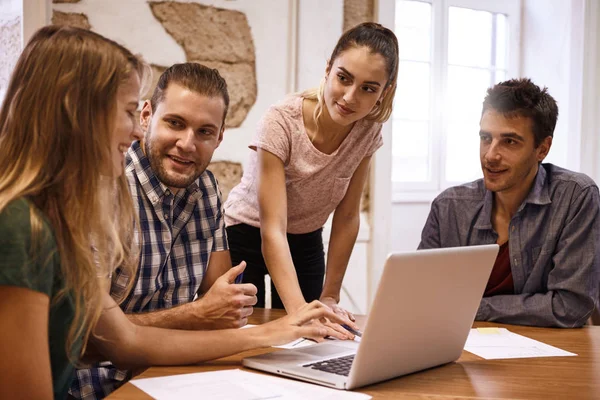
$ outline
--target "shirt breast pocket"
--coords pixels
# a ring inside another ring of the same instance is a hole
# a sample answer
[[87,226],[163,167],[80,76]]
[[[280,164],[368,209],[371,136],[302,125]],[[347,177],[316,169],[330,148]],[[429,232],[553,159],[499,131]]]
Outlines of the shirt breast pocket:
[[207,217],[209,218],[204,217],[199,221],[196,233],[197,238],[201,240],[205,240],[212,239],[216,230],[216,217]]
[[332,186],[331,197],[331,203],[337,205],[344,197],[347,191],[350,181],[350,177],[344,178],[346,177],[339,177],[335,178]]
[[542,262],[543,263],[547,263],[550,258],[551,260],[552,254],[552,250],[547,248],[541,244],[540,246],[536,246],[531,248],[529,252],[529,262],[532,267],[538,263]]
[[538,286],[545,291],[547,290],[547,285],[548,277],[553,267],[552,254],[553,256],[551,249],[546,248],[543,246],[535,246],[529,252],[529,262],[525,266],[526,280],[531,283],[536,281]]
[[191,240],[188,241],[187,246],[187,257],[189,257],[195,265],[202,265],[204,269],[208,266],[204,262],[212,249],[214,241],[214,237],[216,229],[216,218],[203,218],[197,225],[195,234],[190,235]]

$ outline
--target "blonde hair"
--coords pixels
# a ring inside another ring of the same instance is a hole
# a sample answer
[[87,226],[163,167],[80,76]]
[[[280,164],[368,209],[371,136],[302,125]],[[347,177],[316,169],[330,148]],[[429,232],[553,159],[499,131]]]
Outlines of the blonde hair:
[[[385,95],[365,118],[366,119],[382,123],[388,120],[392,113],[393,107],[393,100],[396,92],[399,57],[398,42],[394,33],[390,30],[377,23],[367,22],[358,25],[346,31],[339,39],[328,62],[327,72],[329,72],[337,57],[343,52],[351,48],[367,47],[373,53],[382,55],[385,59],[388,78],[384,89]],[[318,128],[324,106],[324,99],[325,77],[320,82],[319,87],[306,90],[300,94],[303,98],[318,102],[312,115]]]
[[[75,315],[66,339],[67,356],[74,359],[73,346],[79,337],[83,337],[82,355],[91,330],[100,316],[102,286],[98,277],[107,278],[117,266],[135,275],[137,253],[132,249],[134,210],[126,179],[122,174],[115,182],[111,152],[111,141],[116,121],[116,99],[119,85],[136,72],[143,80],[147,65],[122,46],[93,32],[70,27],[47,26],[37,31],[26,46],[15,67],[0,113],[0,211],[15,199],[26,197],[37,207],[30,211],[32,243],[38,243],[42,230],[42,215],[49,221],[58,247],[64,288],[51,299],[54,305],[66,295],[73,296]],[[40,246],[32,246],[32,252]]]

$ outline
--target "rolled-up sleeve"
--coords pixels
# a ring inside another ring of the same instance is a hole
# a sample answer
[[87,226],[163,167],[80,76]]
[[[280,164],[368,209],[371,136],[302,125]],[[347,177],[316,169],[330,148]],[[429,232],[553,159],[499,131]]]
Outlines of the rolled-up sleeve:
[[229,248],[225,225],[225,221],[224,214],[225,213],[224,206],[220,189],[219,190],[217,185],[217,200],[216,207],[217,211],[216,216],[216,229],[214,233],[214,238],[213,245],[211,251],[212,252],[222,251],[229,250]]

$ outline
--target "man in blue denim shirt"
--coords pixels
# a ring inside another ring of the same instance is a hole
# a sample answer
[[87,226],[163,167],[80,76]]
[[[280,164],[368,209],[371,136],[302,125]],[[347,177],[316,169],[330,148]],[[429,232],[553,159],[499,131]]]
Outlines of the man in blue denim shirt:
[[600,268],[600,199],[597,185],[588,176],[542,162],[550,149],[558,112],[556,101],[547,92],[546,87],[542,90],[528,79],[518,79],[500,83],[488,90],[483,106],[480,128],[480,159],[484,177],[476,181],[447,189],[434,200],[423,232],[419,249],[439,248],[497,243],[501,248],[475,319],[515,324],[572,328],[582,326],[590,316],[598,299]]

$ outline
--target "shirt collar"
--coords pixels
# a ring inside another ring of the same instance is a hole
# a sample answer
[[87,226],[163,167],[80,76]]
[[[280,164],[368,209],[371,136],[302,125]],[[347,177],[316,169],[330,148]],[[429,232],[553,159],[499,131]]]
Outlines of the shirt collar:
[[549,186],[547,180],[547,174],[545,169],[543,165],[539,163],[538,171],[533,185],[528,195],[519,209],[520,210],[528,203],[532,204],[541,205],[545,205],[551,203],[549,192]]
[[[518,213],[524,208],[526,204],[546,205],[551,203],[547,181],[547,174],[542,164],[539,164],[538,170],[532,187],[527,196],[518,209]],[[486,190],[485,191],[482,210],[474,226],[477,229],[485,230],[486,229],[493,229],[491,221],[493,204],[493,192]]]
[[[167,186],[157,178],[152,169],[148,158],[144,153],[140,141],[135,141],[128,151],[128,155],[134,168],[135,173],[143,190],[152,204],[154,205],[162,201],[163,198],[169,193],[171,193]],[[199,188],[197,179],[185,189],[185,196],[192,195],[194,198],[202,196],[202,192]]]

